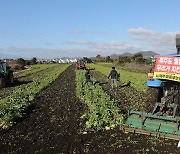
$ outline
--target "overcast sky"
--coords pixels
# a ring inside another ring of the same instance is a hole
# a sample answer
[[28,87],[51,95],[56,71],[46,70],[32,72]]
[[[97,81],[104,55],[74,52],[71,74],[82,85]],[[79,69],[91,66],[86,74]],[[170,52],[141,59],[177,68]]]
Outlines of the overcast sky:
[[176,52],[175,43],[175,35],[180,32],[180,8],[179,10],[180,0],[0,0],[0,58],[14,58],[18,57],[29,58],[35,57],[40,58],[80,57],[90,57],[98,55],[107,56],[113,54],[120,54],[126,52],[135,53],[139,51],[153,51],[161,54],[174,53]]

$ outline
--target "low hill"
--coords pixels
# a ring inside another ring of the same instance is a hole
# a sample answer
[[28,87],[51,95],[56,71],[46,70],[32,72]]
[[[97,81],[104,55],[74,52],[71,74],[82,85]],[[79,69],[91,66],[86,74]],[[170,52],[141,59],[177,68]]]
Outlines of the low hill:
[[113,54],[109,56],[112,58],[117,58],[122,55],[123,56],[132,56],[138,53],[142,53],[143,57],[152,57],[156,55],[157,55],[159,54],[152,51],[140,51],[138,52],[133,54],[128,52],[121,54]]
[[152,57],[156,55],[157,55],[159,54],[152,51],[141,51],[137,53],[143,53],[141,54],[145,57]]

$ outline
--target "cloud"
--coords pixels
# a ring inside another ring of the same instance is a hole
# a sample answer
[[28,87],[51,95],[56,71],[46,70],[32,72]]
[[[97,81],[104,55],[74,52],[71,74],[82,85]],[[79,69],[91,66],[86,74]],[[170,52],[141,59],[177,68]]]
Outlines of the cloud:
[[[132,38],[132,42],[127,42],[123,40],[115,40],[103,42],[96,42],[91,40],[67,41],[66,41],[61,44],[68,45],[68,48],[66,47],[53,48],[49,46],[51,46],[55,44],[49,42],[45,43],[50,47],[48,48],[21,48],[15,47],[6,49],[0,49],[1,53],[4,53],[14,55],[21,57],[26,57],[33,58],[31,57],[44,58],[69,57],[91,57],[95,56],[99,54],[103,56],[108,56],[112,54],[121,54],[125,52],[135,53],[139,51],[153,51],[162,54],[167,54],[174,53],[176,52],[175,41],[175,35],[180,32],[160,32],[146,29],[142,28],[132,28],[128,30],[128,32]],[[136,42],[136,44],[133,43]]]
[[[67,57],[80,57],[87,56],[87,57],[96,55],[97,54],[92,51],[91,51],[88,49],[70,48],[19,48],[13,47],[5,50],[3,49],[2,53],[5,55],[15,55],[11,58],[23,57],[21,58],[29,58],[36,57],[42,59],[56,58]],[[4,58],[6,58],[5,56]]]
[[113,54],[120,54],[126,52],[132,52],[130,53],[136,52],[140,50],[143,50],[143,47],[138,45],[134,45],[120,40],[118,40],[107,42],[100,42],[88,41],[82,40],[84,41],[68,41],[64,42],[65,44],[80,45],[87,45],[87,46],[83,48],[85,54],[89,52],[95,54],[91,56],[97,56],[95,55],[100,54],[106,56]]
[[45,45],[50,46],[54,46],[55,44],[50,42],[46,42]]
[[121,54],[125,52],[129,52],[134,53],[140,50],[143,50],[143,47],[137,45],[133,45],[129,43],[119,40],[112,41],[108,42],[100,42],[100,43],[92,41],[86,41],[82,40],[84,41],[68,41],[64,43],[71,44],[86,45],[80,48],[55,48],[20,48],[12,47],[5,50],[5,53],[11,54],[12,55],[13,54],[20,57],[25,58],[29,57],[30,58],[34,57],[41,58],[50,58],[70,57],[93,57],[99,54],[103,56],[108,56],[112,54]]
[[75,34],[88,34],[101,35],[115,35],[116,33],[115,32],[103,31],[87,31],[76,29],[72,30],[68,33]]
[[0,31],[0,38],[9,37],[9,36],[17,39],[17,37],[24,38],[26,37],[27,38],[39,39],[43,39],[45,37],[37,34],[34,34],[30,32],[20,32],[12,31],[14,32],[10,31]]
[[103,35],[115,35],[116,33],[115,32],[111,32],[99,31],[91,31],[90,33],[94,34]]
[[80,45],[85,45],[96,44],[96,42],[87,40],[83,40],[79,41],[69,41],[63,42],[63,44],[67,44]]
[[4,53],[14,55],[17,57],[27,58],[28,57],[30,58],[35,57],[43,59],[53,58],[68,57],[93,57],[97,55],[97,54],[101,54],[103,56],[108,56],[115,53],[118,54],[129,51],[134,52],[142,48],[124,42],[118,41],[113,41],[111,42],[98,43],[90,44],[89,46],[82,48],[18,48],[14,47],[4,50]]
[[87,32],[85,31],[84,31],[77,29],[75,29],[71,31],[68,33],[77,34],[83,34]]
[[176,51],[175,38],[177,33],[179,33],[178,31],[176,32],[161,32],[150,30],[149,30],[142,28],[132,28],[128,30],[128,33],[131,34],[133,39],[140,41],[145,44],[143,44],[143,45],[146,50],[151,50],[156,51],[163,54],[164,53],[174,53]]
[[91,47],[92,50],[101,52],[104,56],[104,54],[107,55],[113,54],[117,53],[115,54],[120,54],[126,52],[132,52],[130,53],[136,52],[143,49],[143,47],[137,45],[133,45],[126,42],[120,40],[116,40],[116,41],[107,42],[103,42],[96,45],[92,46]]

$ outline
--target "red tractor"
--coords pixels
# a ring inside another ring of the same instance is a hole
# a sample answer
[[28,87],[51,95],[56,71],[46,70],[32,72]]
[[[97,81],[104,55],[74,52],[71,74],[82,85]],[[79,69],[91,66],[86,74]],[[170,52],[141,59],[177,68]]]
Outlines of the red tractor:
[[86,68],[85,64],[83,60],[78,60],[76,64],[76,67],[79,71],[81,69],[85,70]]

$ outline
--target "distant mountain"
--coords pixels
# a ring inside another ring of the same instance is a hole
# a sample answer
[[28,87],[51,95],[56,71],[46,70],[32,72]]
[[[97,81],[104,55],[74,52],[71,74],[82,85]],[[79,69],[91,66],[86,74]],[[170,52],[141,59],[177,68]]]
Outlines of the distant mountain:
[[122,54],[120,55],[127,56],[132,56],[134,55],[128,52]]
[[113,54],[109,56],[112,58],[117,58],[122,55],[123,56],[132,56],[138,53],[142,53],[143,57],[152,57],[156,55],[157,55],[159,54],[152,51],[140,51],[138,52],[133,54],[128,52],[121,54]]
[[109,56],[112,58],[116,58],[120,56],[119,54],[113,54]]
[[152,51],[141,51],[137,53],[143,53],[141,54],[145,57],[151,57],[159,54]]

